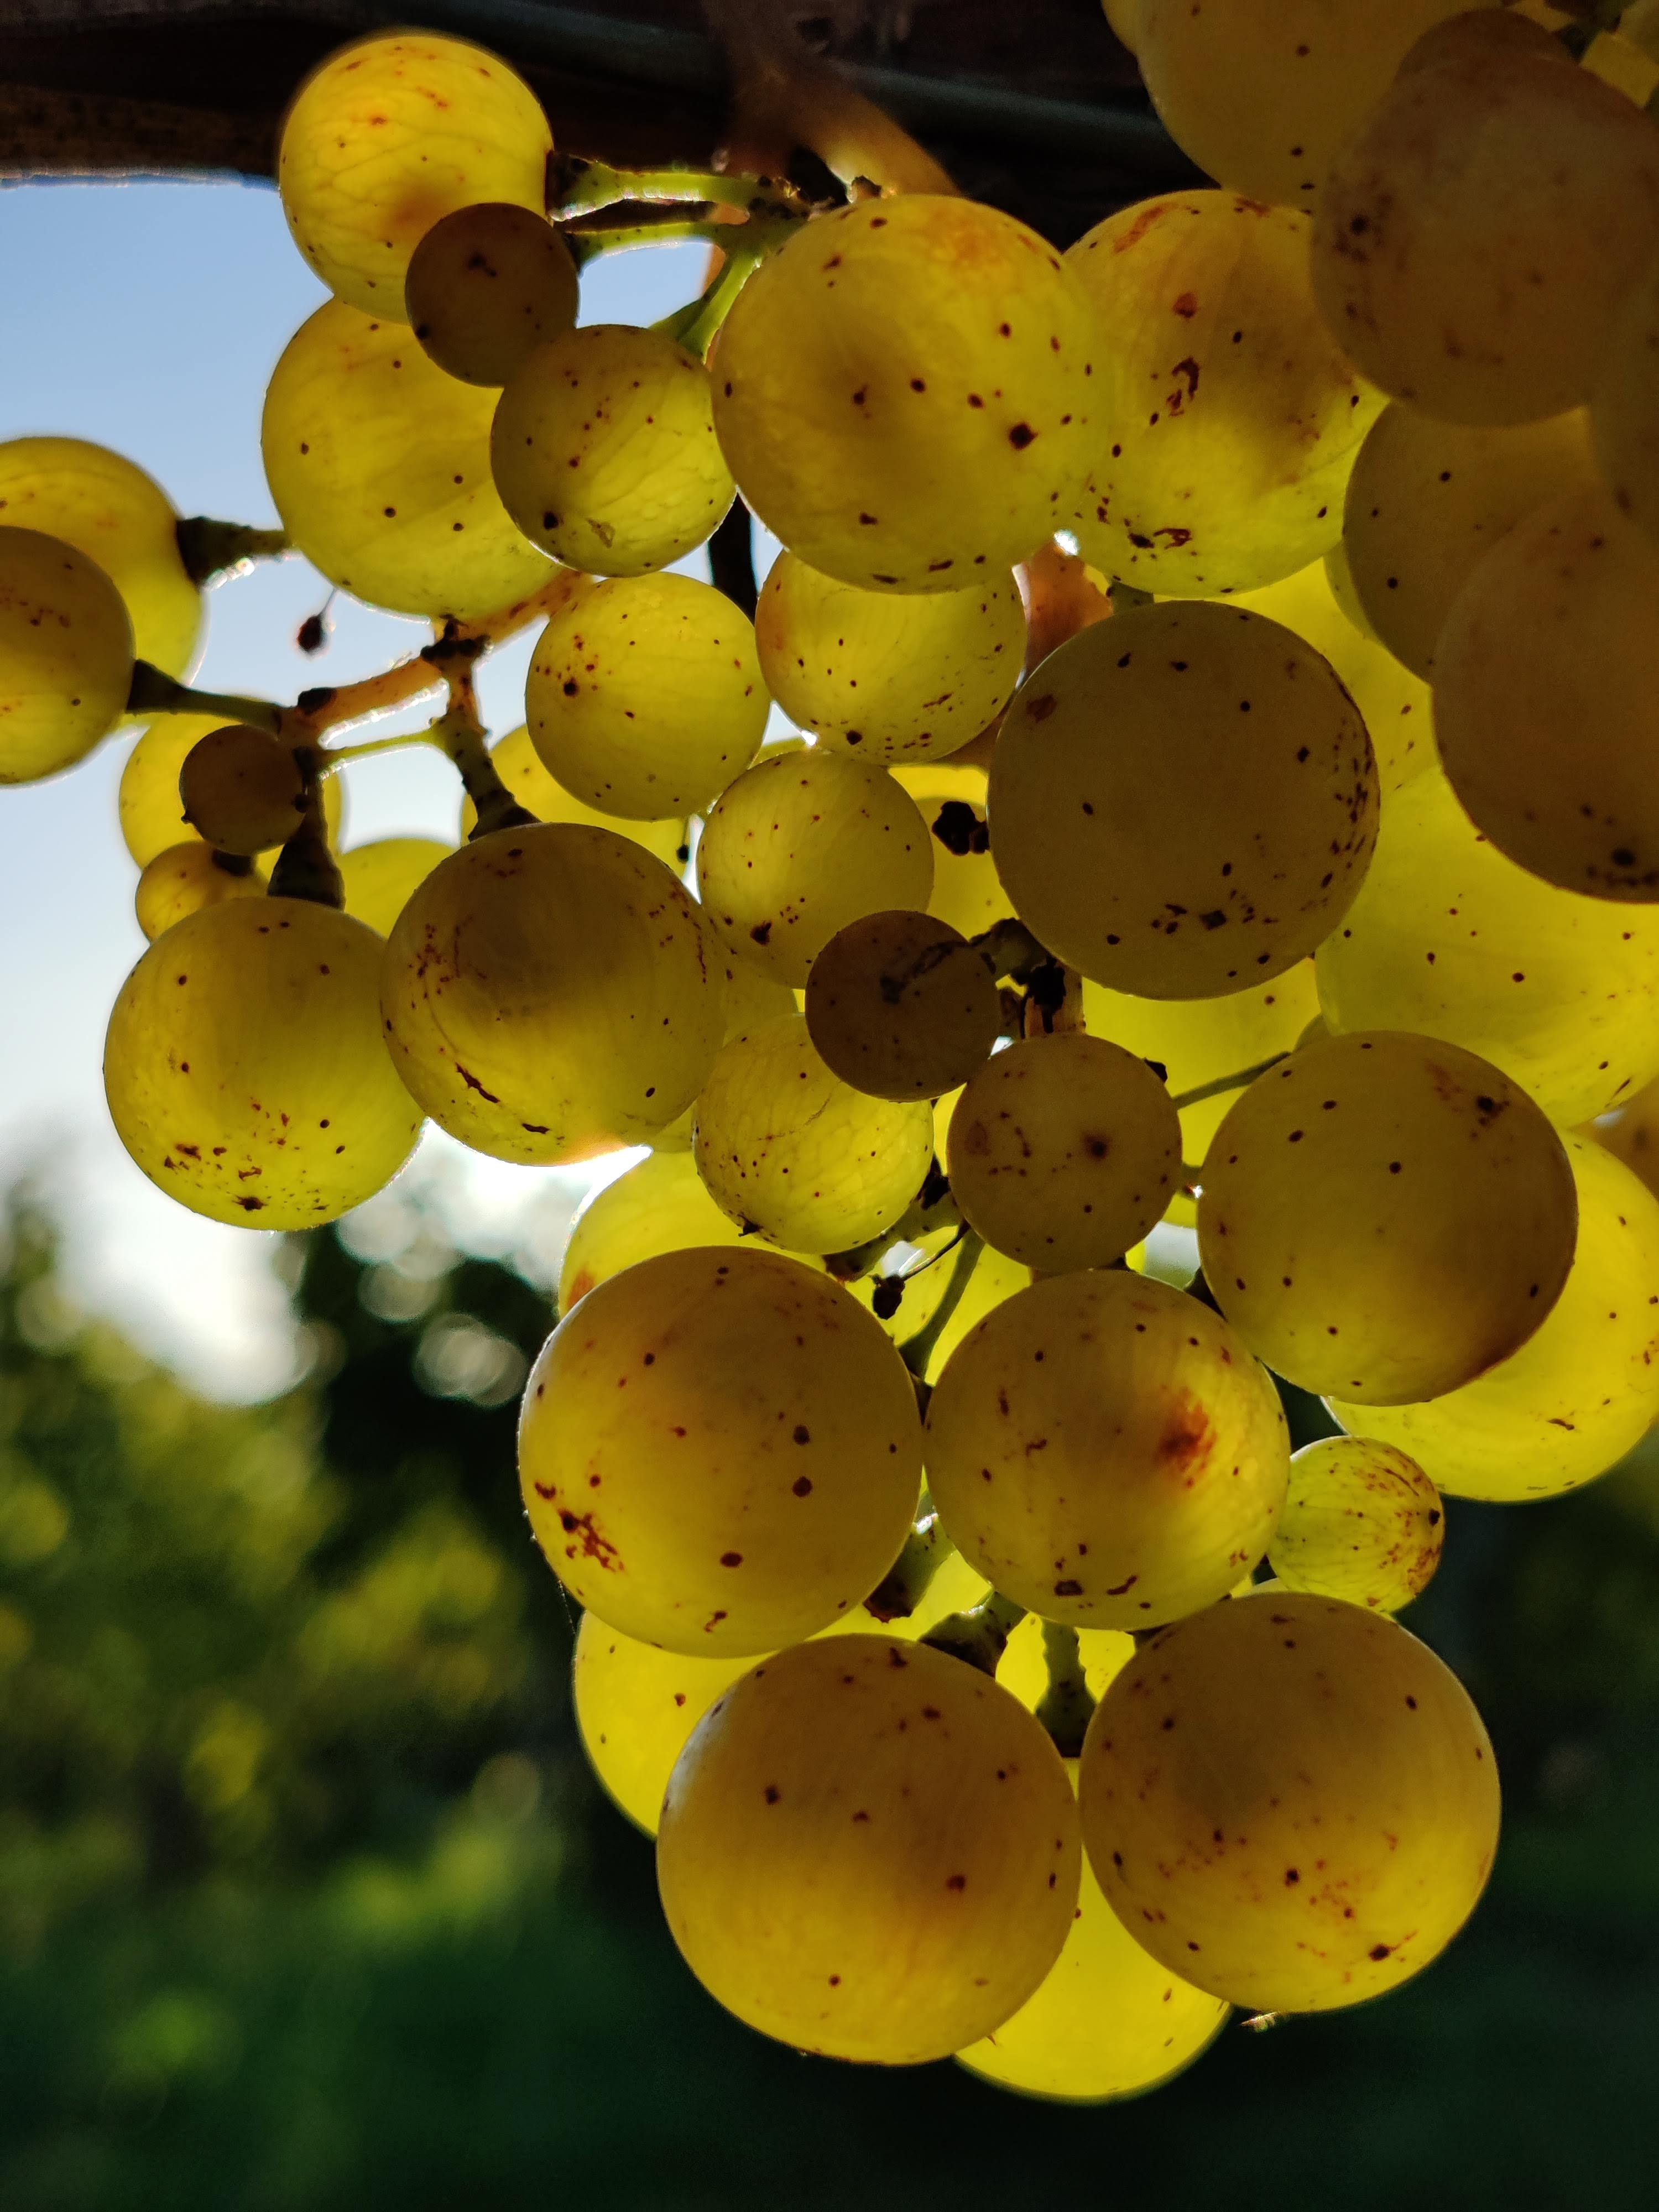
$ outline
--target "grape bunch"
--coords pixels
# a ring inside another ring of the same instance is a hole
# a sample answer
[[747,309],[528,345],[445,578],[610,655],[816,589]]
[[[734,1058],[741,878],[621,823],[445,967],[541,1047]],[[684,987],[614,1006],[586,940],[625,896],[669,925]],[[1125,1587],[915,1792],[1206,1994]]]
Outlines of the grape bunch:
[[[1613,1467],[1659,1413],[1659,131],[1632,95],[1659,81],[1659,53],[1526,7],[1397,0],[1107,0],[1171,134],[1215,181],[1123,208],[1063,251],[994,207],[884,180],[895,136],[823,135],[836,190],[695,169],[623,171],[562,153],[512,69],[453,37],[375,34],[324,61],[288,114],[278,173],[295,242],[331,292],[273,368],[262,435],[280,534],[191,519],[118,455],[47,436],[0,447],[0,779],[44,777],[126,732],[119,807],[149,938],[108,1028],[108,1109],[134,1161],[185,1206],[234,1226],[295,1231],[337,1218],[398,1174],[428,1120],[492,1158],[546,1166],[639,1150],[579,1215],[520,1430],[522,1500],[536,1543],[583,1613],[574,1659],[578,1723],[600,1780],[657,1844],[664,1911],[692,1971],[740,2019],[801,2050],[893,2065],[945,2057],[1018,2092],[1096,2102],[1155,2087],[1199,2057],[1228,2018],[1351,2006],[1429,1966],[1476,1906],[1498,1841],[1498,1777],[1481,1719],[1452,1672],[1395,1620],[1436,1571],[1448,1494],[1513,1503],[1564,1492]],[[342,590],[434,627],[410,661],[287,705],[191,688],[205,584],[292,546]],[[422,697],[465,794],[455,838],[338,847],[349,729]],[[706,291],[655,328],[577,325],[581,268],[596,252],[694,236],[717,249]],[[473,690],[480,655],[538,623],[521,725],[489,743]],[[687,556],[756,517],[784,548],[755,599],[688,574]],[[1325,1401],[1333,1433],[1292,1453],[1281,1384]]]

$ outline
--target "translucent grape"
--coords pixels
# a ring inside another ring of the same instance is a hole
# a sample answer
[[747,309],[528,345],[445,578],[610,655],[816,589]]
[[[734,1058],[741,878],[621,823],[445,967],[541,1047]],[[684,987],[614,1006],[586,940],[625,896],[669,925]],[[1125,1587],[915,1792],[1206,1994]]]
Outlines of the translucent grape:
[[863,589],[825,576],[786,550],[775,562],[762,592],[756,616],[757,643],[768,689],[793,721],[826,742],[883,762],[946,756],[978,735],[1005,708],[1019,676],[1027,626],[1020,596],[1011,576],[988,576],[977,588],[915,597]]
[[1636,1093],[1620,1110],[1588,1133],[1632,1170],[1646,1188],[1659,1195],[1659,1082],[1650,1082]]
[[366,313],[402,319],[405,275],[416,246],[444,216],[477,203],[502,201],[540,211],[552,137],[535,95],[503,61],[470,42],[422,32],[402,31],[356,40],[329,55],[301,86],[284,120],[278,156],[278,187],[298,249],[337,298]]
[[1659,263],[1653,264],[1631,288],[1613,325],[1592,399],[1590,419],[1596,460],[1622,514],[1643,528],[1651,538],[1659,538],[1659,405],[1656,405],[1656,360],[1659,360]]
[[523,538],[503,507],[490,477],[487,446],[493,395],[447,376],[422,354],[408,327],[331,301],[309,319],[289,343],[272,374],[264,402],[261,442],[267,479],[285,527],[299,549],[333,582],[368,601],[407,614],[477,617],[528,597],[548,580],[552,570],[543,552]]
[[1627,1168],[1589,1138],[1565,1138],[1577,1188],[1580,1224],[1573,1267],[1557,1303],[1535,1334],[1512,1356],[1465,1387],[1426,1404],[1384,1408],[1356,1407],[1334,1397],[1331,1408],[1346,1429],[1395,1444],[1418,1460],[1443,1491],[1512,1503],[1559,1494],[1604,1473],[1635,1445],[1659,1417],[1659,1203]]
[[715,436],[708,374],[698,359],[662,331],[600,325],[573,331],[531,354],[502,392],[495,414],[490,450],[495,482],[507,510],[526,537],[568,565],[605,576],[631,576],[665,568],[704,542],[731,506],[734,485]]
[[125,606],[114,586],[95,563],[70,544],[32,529],[0,525],[0,785],[38,781],[77,763],[113,728],[125,709],[132,677],[132,633]]
[[1370,1031],[1312,1043],[1258,1079],[1232,1106],[1209,1149],[1197,1219],[1204,1274],[1221,1308],[1256,1355],[1302,1389],[1381,1406],[1435,1398],[1497,1365],[1533,1335],[1554,1303],[1571,1263],[1577,1216],[1572,1176],[1560,1139],[1525,1092],[1490,1063],[1456,1047],[1399,1032]]
[[382,942],[362,924],[336,910],[302,900],[238,896],[188,915],[147,951],[124,985],[111,1017],[103,1064],[109,1109],[120,1139],[144,1174],[183,1206],[217,1221],[259,1229],[301,1229],[338,1217],[381,1188],[407,1160],[419,1131],[422,1113],[398,1080],[382,1041],[377,1000]]
[[672,575],[616,579],[602,584],[549,621],[538,642],[526,686],[526,711],[532,743],[554,778],[587,805],[631,818],[654,819],[702,809],[753,760],[764,732],[769,705],[756,654],[752,624],[725,594],[689,576]]
[[1231,191],[1188,191],[1139,203],[1107,217],[1067,252],[1111,343],[1102,347],[1091,401],[1097,422],[1088,489],[1073,526],[1083,556],[1105,574],[1151,591],[1204,597],[1257,587],[1292,574],[1321,556],[1340,535],[1343,492],[1361,439],[1381,404],[1337,347],[1315,306],[1308,279],[1309,216],[1290,209],[1267,209]]
[[1358,887],[1375,836],[1377,780],[1370,741],[1351,700],[1328,665],[1290,632],[1262,617],[1219,604],[1177,602],[1138,609],[1082,631],[1054,653],[1026,684],[1006,719],[990,770],[990,831],[1000,874],[1019,914],[1051,951],[1094,981],[1141,995],[1185,999],[1224,994],[1280,975],[1312,951],[1339,921]]
[[[683,817],[647,821],[609,815],[587,805],[558,784],[540,760],[527,728],[522,726],[501,738],[490,751],[493,764],[514,798],[544,823],[571,823],[605,830],[629,841],[663,862],[678,877],[690,854]],[[476,824],[476,812],[470,800],[463,802],[460,829],[463,838],[470,837]]]
[[924,915],[903,911],[868,915],[837,933],[811,965],[805,995],[805,1017],[811,1041],[832,1073],[860,1091],[884,1100],[931,1099],[959,1085],[984,1061],[999,1034],[1001,1006],[988,962],[949,926]]
[[1184,1293],[1126,1270],[1083,1271],[1038,1282],[999,1305],[961,1343],[935,1386],[927,1414],[927,1459],[932,1494],[945,1529],[971,1564],[1001,1591],[1047,1618],[1083,1626],[1143,1629],[1177,1618],[1223,1597],[1265,1552],[1284,1499],[1289,1452],[1283,1414],[1271,1382],[1224,1321]]
[[1444,1536],[1444,1515],[1435,1486],[1415,1460],[1389,1444],[1344,1437],[1321,1438],[1292,1455],[1286,1504],[1269,1550],[1269,1564],[1280,1586],[1393,1613],[1416,1597],[1430,1582],[1439,1563]]
[[678,1651],[718,1655],[764,1652],[818,1630],[856,1607],[890,1569],[911,1525],[920,1481],[920,1435],[910,1376],[879,1326],[829,1279],[775,1253],[714,1247],[671,1252],[641,1262],[590,1290],[549,1338],[526,1384],[520,1438],[520,1487],[537,1540],[568,1589],[611,1627]]
[[293,748],[268,732],[246,724],[228,724],[200,737],[184,758],[179,775],[179,800],[185,821],[208,842],[223,851],[248,857],[284,842],[297,829],[306,805],[304,780]]
[[573,1161],[647,1139],[697,1095],[720,1042],[724,1012],[720,977],[707,959],[696,908],[668,872],[636,846],[602,830],[561,823],[498,832],[465,845],[430,872],[403,908],[387,945],[382,997],[387,1037],[397,1068],[427,1111],[455,1137],[494,1157],[537,1164]]
[[708,817],[696,859],[699,895],[708,920],[725,944],[775,981],[802,988],[814,960],[838,930],[871,913],[927,907],[933,884],[933,846],[926,823],[908,794],[881,767],[817,749],[763,757],[726,788]]
[[338,862],[343,883],[346,910],[384,937],[389,937],[398,915],[417,887],[455,848],[446,842],[426,837],[406,836],[380,839],[340,854]]
[[910,767],[900,763],[892,769],[893,778],[912,796],[931,830],[935,880],[927,911],[971,938],[988,930],[995,921],[1013,915],[1012,903],[1003,889],[990,853],[986,820],[987,774],[983,768],[949,761]]
[[968,1081],[950,1124],[948,1169],[953,1193],[966,1220],[996,1249],[1046,1273],[1111,1266],[1161,1219],[1182,1177],[1182,1129],[1169,1090],[1144,1060],[1098,1036],[1060,1032],[1021,1041],[983,1062]]
[[[763,1024],[798,1012],[797,994],[787,987],[773,982],[709,939],[710,933],[704,933],[710,963],[724,975],[726,1013],[722,1042],[747,1034]],[[650,1139],[654,1150],[689,1152],[692,1144],[695,1101]]]
[[670,1251],[740,1243],[745,1233],[721,1211],[708,1193],[686,1152],[656,1152],[589,1194],[574,1218],[561,1268],[558,1287],[558,1310],[565,1316],[594,1287],[640,1261]]
[[263,896],[267,888],[265,877],[257,870],[220,854],[198,838],[162,850],[143,866],[135,894],[136,916],[147,939],[153,941],[190,914],[232,899]]
[[714,379],[715,422],[722,447],[748,504],[787,548],[819,573],[864,588],[942,592],[964,587],[979,570],[1001,577],[1064,523],[1086,466],[1091,357],[1099,350],[1089,303],[1073,274],[1044,239],[1000,210],[962,198],[909,192],[841,209],[806,226],[763,264],[739,295],[720,333]]
[[[141,868],[176,844],[199,842],[198,834],[183,817],[179,781],[184,762],[198,739],[225,726],[222,714],[191,714],[162,715],[138,734],[129,752],[120,778],[118,800],[120,832],[131,855]],[[345,815],[345,780],[337,772],[325,778],[322,804],[331,843],[338,842]]]
[[1060,1950],[1076,1903],[1079,1863],[1077,1809],[1061,1760],[1035,1718],[982,1673],[923,1645],[860,1636],[808,1644],[764,1662],[712,1706],[687,1745],[670,1781],[658,1844],[659,1881],[669,1928],[692,1971],[723,2006],[760,2031],[801,2048],[872,2063],[913,2064],[942,2057],[995,2028],[1037,1987]]
[[1437,1957],[1469,1916],[1484,1888],[1497,1844],[1500,1810],[1497,1769],[1485,1728],[1461,1683],[1436,1656],[1390,1619],[1331,1599],[1281,1591],[1214,1607],[1152,1638],[1109,1687],[1092,1721],[1081,1761],[1080,1802],[1089,1859],[1110,1905],[1152,1954],[1202,1988],[1254,2011],[1315,2011],[1353,2004],[1403,1983]]
[[404,283],[404,312],[423,350],[447,373],[466,382],[500,389],[538,345],[550,342],[574,326],[579,303],[576,268],[565,241],[538,211],[510,203],[488,202],[459,208],[436,222],[413,251]]

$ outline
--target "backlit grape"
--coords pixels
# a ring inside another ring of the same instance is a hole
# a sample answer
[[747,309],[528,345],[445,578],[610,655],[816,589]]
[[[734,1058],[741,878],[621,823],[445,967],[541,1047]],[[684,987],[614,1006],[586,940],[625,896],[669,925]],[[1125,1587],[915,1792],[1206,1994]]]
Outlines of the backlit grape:
[[930,1099],[957,1086],[984,1062],[999,1033],[1000,1006],[988,962],[948,925],[913,911],[871,915],[840,931],[817,957],[808,976],[805,1012],[811,1042],[833,1073],[861,1091],[885,1099]]
[[217,853],[198,838],[163,849],[144,866],[135,892],[135,915],[147,939],[153,941],[191,913],[234,899],[264,896],[267,888],[265,878],[249,863]]
[[0,525],[0,784],[32,782],[73,765],[110,732],[125,708],[133,674],[132,629],[125,604],[105,573],[72,544],[35,530]]
[[432,838],[408,836],[378,839],[339,854],[346,910],[384,937],[389,936],[400,912],[417,888],[454,848]]
[[[491,762],[514,799],[541,822],[599,828],[623,837],[653,855],[679,876],[690,857],[685,820],[678,815],[659,820],[640,820],[607,814],[586,805],[556,781],[538,756],[528,729],[522,726],[500,739],[491,750]],[[470,837],[476,825],[476,811],[468,799],[462,805],[460,826],[463,838]]]
[[203,735],[185,755],[179,771],[179,799],[185,820],[209,843],[225,852],[250,856],[284,842],[298,827],[306,805],[305,781],[293,748],[266,732],[245,724],[229,724]]
[[404,312],[423,350],[447,373],[466,382],[500,389],[538,345],[552,341],[574,325],[579,301],[575,266],[565,242],[539,212],[512,203],[488,202],[460,207],[435,223],[413,251],[404,283]]
[[1413,1458],[1388,1443],[1346,1437],[1319,1439],[1292,1455],[1286,1503],[1269,1549],[1269,1564],[1281,1587],[1393,1613],[1418,1595],[1436,1572],[1443,1543],[1444,1514],[1434,1484]]

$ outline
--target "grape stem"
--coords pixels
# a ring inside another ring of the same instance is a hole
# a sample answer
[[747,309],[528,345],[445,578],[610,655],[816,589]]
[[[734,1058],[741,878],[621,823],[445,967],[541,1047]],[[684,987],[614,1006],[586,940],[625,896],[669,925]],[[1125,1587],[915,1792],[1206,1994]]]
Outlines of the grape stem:
[[720,242],[725,257],[702,295],[653,326],[703,361],[744,286],[763,260],[793,233],[803,217],[781,201],[763,212],[757,208],[740,227],[733,227]]
[[1245,1088],[1291,1055],[1288,1052],[1281,1052],[1242,1071],[1217,1079],[1175,1095],[1172,1103],[1181,1110],[1233,1091]]
[[[590,222],[579,217],[557,227],[580,267],[603,254],[638,246],[687,241],[719,244],[730,228],[731,217],[720,215],[710,202],[692,202],[684,210],[670,210],[660,215],[617,220],[618,210],[606,210]],[[632,210],[623,210],[623,217],[632,215]]]
[[975,1607],[947,1616],[918,1640],[976,1668],[994,1678],[1011,1632],[1025,1616],[1027,1608],[994,1590]]
[[192,582],[200,586],[208,586],[232,574],[245,572],[257,559],[282,557],[294,550],[287,533],[280,528],[270,529],[199,516],[179,520],[174,532],[182,564]]
[[322,801],[323,780],[318,748],[300,743],[292,748],[302,777],[303,811],[298,829],[283,846],[270,878],[268,896],[297,898],[338,910],[344,908],[343,880],[330,847]]
[[516,800],[491,759],[477,712],[472,679],[472,656],[459,659],[449,676],[450,705],[434,728],[434,741],[443,748],[455,765],[477,817],[471,839],[479,839],[497,830],[537,826],[538,818]]
[[825,1256],[825,1270],[839,1282],[853,1281],[868,1273],[900,1244],[918,1243],[922,1237],[945,1229],[960,1229],[963,1220],[947,1182],[935,1160],[915,1201],[893,1227],[860,1246]]
[[135,660],[126,711],[136,715],[186,713],[223,715],[226,723],[244,722],[274,735],[283,735],[283,711],[270,702],[198,690],[178,681],[145,660]]
[[1109,592],[1114,613],[1122,613],[1154,604],[1155,596],[1152,592],[1116,579],[1109,586]]
[[923,1510],[888,1573],[864,1602],[866,1610],[882,1623],[911,1617],[925,1595],[940,1565],[955,1550],[924,1492]]
[[787,180],[676,167],[652,169],[623,168],[574,155],[554,154],[548,164],[548,210],[556,218],[570,218],[619,204],[704,204],[727,208],[742,216],[760,201],[790,198],[805,211],[806,204]]
[[936,1310],[925,1326],[897,1346],[908,1369],[917,1381],[925,1382],[927,1366],[943,1334],[960,1304],[985,1246],[983,1238],[971,1228],[964,1227],[956,1250],[951,1277]]
[[1077,1629],[1046,1620],[1042,1623],[1044,1652],[1048,1670],[1048,1686],[1036,1710],[1036,1717],[1045,1728],[1063,1758],[1079,1757],[1097,1701],[1086,1681]]
[[1040,968],[1060,965],[1024,922],[1014,917],[1006,917],[969,941],[984,955],[998,981],[1006,977],[1024,988]]
[[325,775],[352,761],[418,744],[425,744],[447,750],[443,732],[443,718],[420,729],[349,744],[323,749],[320,755],[320,772]]

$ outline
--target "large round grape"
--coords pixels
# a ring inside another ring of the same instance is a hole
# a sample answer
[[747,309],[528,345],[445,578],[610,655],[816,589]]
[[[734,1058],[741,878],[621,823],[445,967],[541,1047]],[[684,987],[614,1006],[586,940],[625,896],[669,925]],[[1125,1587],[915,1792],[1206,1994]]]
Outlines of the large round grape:
[[490,475],[488,441],[494,394],[448,376],[426,356],[406,325],[333,301],[315,312],[290,341],[271,376],[264,403],[261,446],[270,493],[294,543],[331,580],[368,601],[404,614],[477,617],[532,595],[553,573],[546,556],[520,534],[503,507]]
[[1659,540],[1659,402],[1656,401],[1656,361],[1659,359],[1659,262],[1650,263],[1621,303],[1592,398],[1590,416],[1595,457],[1621,513]]
[[1199,1241],[1206,1279],[1222,1309],[1257,1356],[1299,1387],[1380,1406],[1435,1398],[1485,1372],[1519,1348],[1549,1314],[1571,1267],[1577,1217],[1573,1178],[1560,1139],[1528,1095],[1489,1062],[1456,1047],[1393,1030],[1344,1035],[1310,1044],[1259,1079],[1233,1105],[1210,1147],[1199,1206]]
[[901,911],[868,915],[837,933],[815,960],[808,978],[804,1009],[812,1042],[833,1073],[855,1088],[881,1099],[933,1099],[958,1086],[984,1063],[999,1036],[1001,1018],[999,994],[988,960],[949,925],[923,914]]
[[639,1263],[592,1289],[549,1338],[526,1386],[520,1440],[520,1489],[538,1541],[569,1591],[611,1626],[672,1650],[712,1655],[763,1652],[814,1632],[857,1607],[891,1565],[911,1524],[920,1482],[920,1434],[910,1376],[878,1324],[832,1281],[778,1254],[715,1247],[673,1251]]
[[153,942],[191,913],[231,900],[265,896],[267,878],[252,865],[218,853],[198,838],[164,849],[144,865],[133,896],[136,917],[146,939]]
[[1153,592],[1206,597],[1268,585],[1320,557],[1340,536],[1343,493],[1361,440],[1382,404],[1336,345],[1315,306],[1308,278],[1309,216],[1220,191],[1184,191],[1126,207],[1095,226],[1066,254],[1109,337],[1095,364],[1091,480],[1073,526],[1084,556],[1105,574]]
[[454,848],[451,844],[428,837],[402,836],[377,839],[338,854],[346,910],[384,937],[389,937],[397,920],[416,890]]
[[340,1216],[383,1187],[410,1157],[421,1126],[421,1110],[398,1079],[380,1033],[378,994],[382,941],[362,924],[336,910],[298,899],[236,897],[191,914],[156,940],[125,981],[110,1018],[104,1060],[106,1090],[115,1128],[137,1164],[167,1194],[211,1219],[258,1229],[306,1229]]
[[1501,1807],[1496,1764],[1482,1721],[1458,1680],[1429,1649],[1387,1617],[1328,1598],[1279,1591],[1219,1605],[1155,1637],[1115,1680],[1097,1709],[1081,1759],[1080,1801],[1089,1859],[1114,1910],[1153,1956],[1201,1988],[1255,2011],[1299,2012],[1346,2007],[1396,1986],[1433,1961],[1468,1919],[1486,1881],[1497,1844]]
[[133,669],[132,633],[127,609],[112,583],[92,560],[70,543],[33,530],[0,525],[0,784],[33,782],[76,763],[114,727],[126,704]]
[[569,823],[499,831],[454,852],[424,879],[404,908],[386,945],[381,994],[387,1038],[395,1066],[428,1114],[460,1140],[500,1158],[546,1165],[644,1141],[680,1112],[702,1086],[721,1038],[724,995],[720,971],[708,960],[696,908],[670,872],[638,847],[605,831]]
[[423,236],[446,215],[481,202],[506,202],[539,211],[544,207],[546,166],[553,139],[536,96],[502,60],[471,43],[417,30],[373,35],[336,50],[307,79],[287,112],[278,153],[277,179],[283,208],[299,250],[336,296],[357,309],[398,321],[405,317],[404,282],[410,258]]
[[[223,714],[191,713],[161,715],[137,736],[123,767],[118,790],[119,827],[130,855],[141,868],[176,843],[198,842],[198,834],[182,815],[179,781],[183,762],[199,738],[225,726]],[[336,772],[324,778],[322,798],[331,843],[337,845],[344,821],[345,778]]]
[[966,199],[915,192],[842,209],[808,225],[764,262],[741,293],[721,331],[713,370],[715,424],[725,454],[749,506],[793,553],[823,574],[863,588],[932,592],[965,589],[983,575],[1003,576],[1066,521],[1086,466],[1092,369],[1101,348],[1086,295],[1054,248],[1011,216]]
[[1095,981],[1140,996],[1188,999],[1236,992],[1289,969],[1334,928],[1358,888],[1376,834],[1376,775],[1369,738],[1348,695],[1325,660],[1279,623],[1222,604],[1176,602],[1138,609],[1081,631],[1049,657],[1029,680],[1006,718],[990,769],[990,833],[1000,875],[1020,915],[1052,952]]
[[1126,1270],[1084,1271],[1038,1282],[998,1306],[962,1341],[936,1385],[928,1407],[927,1454],[930,1487],[947,1534],[996,1588],[1046,1618],[1090,1627],[1150,1628],[1222,1598],[1264,1554],[1284,1498],[1290,1456],[1284,1418],[1271,1382],[1224,1321],[1184,1293]]
[[406,315],[423,350],[447,373],[469,382],[500,390],[537,346],[554,340],[574,325],[578,305],[578,279],[574,259],[562,237],[539,212],[509,203],[487,202],[458,209],[427,231],[410,258],[404,288]]
[[[541,822],[599,828],[623,837],[663,862],[678,877],[690,855],[685,820],[680,816],[649,820],[613,816],[586,805],[556,781],[537,754],[529,730],[522,725],[502,738],[491,748],[491,763],[515,799]],[[477,817],[470,800],[464,800],[459,817],[462,838],[471,838]]]
[[941,2057],[994,2029],[1032,1993],[1059,1955],[1076,1905],[1080,1856],[1070,1781],[1046,1733],[1014,1698],[977,1670],[927,1647],[877,1636],[812,1642],[762,1662],[708,1710],[673,1771],[657,1847],[659,1886],[670,1929],[692,1971],[725,2008],[762,2032],[799,2048],[867,2063],[908,2064]]
[[1293,1455],[1285,1504],[1269,1549],[1269,1565],[1282,1587],[1393,1613],[1413,1600],[1430,1582],[1439,1563],[1444,1539],[1444,1514],[1436,1486],[1416,1461],[1389,1443],[1346,1436],[1316,1440]]

